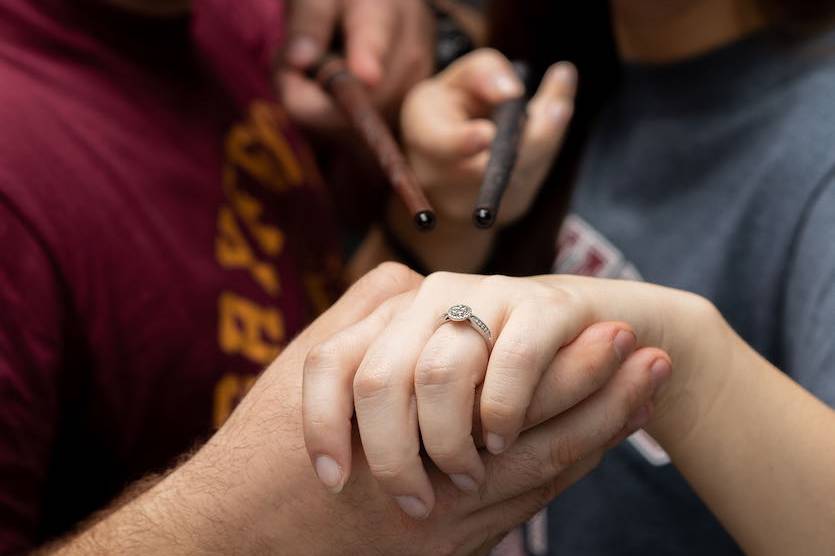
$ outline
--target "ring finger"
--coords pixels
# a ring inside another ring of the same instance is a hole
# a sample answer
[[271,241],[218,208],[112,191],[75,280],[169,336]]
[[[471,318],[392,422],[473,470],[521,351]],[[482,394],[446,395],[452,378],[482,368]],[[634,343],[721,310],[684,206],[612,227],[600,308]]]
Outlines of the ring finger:
[[[452,322],[438,328],[427,343],[418,360],[415,375],[415,388],[420,428],[424,446],[428,454],[441,471],[448,474],[457,487],[464,491],[475,491],[484,478],[484,468],[472,437],[472,410],[476,388],[483,380],[489,355],[489,343],[468,321],[458,323]],[[475,307],[484,307],[487,313],[480,313],[479,319],[484,318],[483,322],[496,322],[501,314],[494,301],[492,310],[486,299],[476,299],[473,303]]]

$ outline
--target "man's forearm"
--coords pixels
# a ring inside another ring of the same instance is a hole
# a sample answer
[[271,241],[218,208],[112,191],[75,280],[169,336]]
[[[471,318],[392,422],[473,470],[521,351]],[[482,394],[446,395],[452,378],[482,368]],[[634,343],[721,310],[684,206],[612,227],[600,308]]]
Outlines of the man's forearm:
[[190,531],[196,530],[201,511],[188,507],[186,500],[169,503],[167,491],[179,482],[179,468],[166,475],[150,476],[134,484],[109,507],[99,512],[80,527],[78,532],[49,544],[35,552],[40,555],[65,555],[165,553],[170,554],[193,552],[196,546],[192,544]]

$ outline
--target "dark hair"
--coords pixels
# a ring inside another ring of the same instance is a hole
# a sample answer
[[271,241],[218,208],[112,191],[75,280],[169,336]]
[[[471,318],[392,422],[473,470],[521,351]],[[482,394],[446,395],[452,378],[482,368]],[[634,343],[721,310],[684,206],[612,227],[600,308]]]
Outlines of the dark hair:
[[[556,236],[568,207],[577,168],[592,122],[618,83],[620,66],[613,34],[608,0],[589,0],[582,2],[559,2],[552,0],[490,0],[488,4],[489,44],[513,59],[526,59],[532,64],[534,78],[540,78],[551,63],[567,59],[577,66],[580,82],[574,117],[560,154],[548,179],[530,213],[525,219],[502,233],[497,243],[496,256],[487,271],[519,275],[548,273],[556,254]],[[829,25],[835,15],[835,0],[758,0],[767,18],[789,39],[814,32]]]

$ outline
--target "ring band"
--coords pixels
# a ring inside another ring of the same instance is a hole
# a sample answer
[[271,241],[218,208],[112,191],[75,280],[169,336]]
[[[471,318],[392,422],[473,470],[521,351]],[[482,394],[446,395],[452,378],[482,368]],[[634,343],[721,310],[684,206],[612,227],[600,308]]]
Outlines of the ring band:
[[488,350],[492,349],[493,342],[492,337],[492,332],[485,322],[473,314],[471,307],[462,304],[458,304],[450,307],[441,317],[441,322],[439,326],[447,323],[456,322],[466,322],[475,330],[480,334],[487,344]]

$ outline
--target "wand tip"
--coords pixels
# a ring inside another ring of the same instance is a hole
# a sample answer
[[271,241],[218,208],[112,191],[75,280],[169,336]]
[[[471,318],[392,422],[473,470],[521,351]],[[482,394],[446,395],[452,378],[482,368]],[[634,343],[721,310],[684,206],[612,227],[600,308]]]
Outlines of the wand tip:
[[428,210],[418,212],[415,216],[415,223],[418,229],[422,231],[430,231],[435,228],[436,224],[436,217],[433,212]]
[[482,207],[475,210],[473,217],[475,225],[479,228],[486,229],[492,227],[495,221],[495,216],[491,210],[487,208]]

